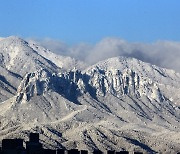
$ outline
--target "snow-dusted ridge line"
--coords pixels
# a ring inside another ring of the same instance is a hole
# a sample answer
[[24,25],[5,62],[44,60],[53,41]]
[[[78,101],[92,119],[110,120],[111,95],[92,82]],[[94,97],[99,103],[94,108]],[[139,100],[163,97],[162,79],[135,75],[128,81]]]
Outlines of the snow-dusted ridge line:
[[[110,149],[118,151],[123,148],[132,151],[139,149],[145,152],[149,152],[176,153],[180,151],[179,146],[180,142],[180,94],[180,74],[174,71],[158,67],[133,58],[121,57],[116,57],[105,60],[88,67],[81,66],[82,64],[68,57],[58,56],[47,49],[35,44],[33,45],[28,42],[24,42],[21,38],[11,37],[0,41],[0,68],[1,76],[5,77],[0,79],[0,96],[1,100],[0,109],[0,138],[26,137],[28,132],[39,132],[44,146],[48,148],[57,148],[61,147],[93,150],[93,148],[98,148],[103,151]],[[131,141],[137,141],[138,145]],[[74,67],[75,62],[77,64],[75,69]],[[4,94],[8,97],[3,98]]]
[[32,41],[29,41],[29,45],[32,49],[36,51],[41,55],[54,62],[58,67],[63,68],[69,70],[75,68],[82,70],[87,67],[87,66],[88,65],[83,62],[70,57],[66,56],[59,55],[52,52],[50,50],[43,47],[39,45],[34,41],[30,40]]

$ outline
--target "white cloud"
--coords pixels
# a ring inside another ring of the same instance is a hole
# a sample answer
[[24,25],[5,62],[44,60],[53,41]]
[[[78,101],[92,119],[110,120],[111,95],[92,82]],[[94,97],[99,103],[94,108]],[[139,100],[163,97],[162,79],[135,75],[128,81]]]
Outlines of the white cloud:
[[71,46],[64,43],[58,40],[48,39],[38,40],[39,43],[54,52],[63,55],[70,56],[75,58],[89,63],[92,64],[97,62],[111,57],[120,56],[134,57],[143,61],[147,62],[163,67],[173,69],[180,72],[180,42],[168,41],[158,41],[154,43],[131,43],[119,38],[106,38],[94,45],[91,45],[86,43],[82,43],[75,45]]

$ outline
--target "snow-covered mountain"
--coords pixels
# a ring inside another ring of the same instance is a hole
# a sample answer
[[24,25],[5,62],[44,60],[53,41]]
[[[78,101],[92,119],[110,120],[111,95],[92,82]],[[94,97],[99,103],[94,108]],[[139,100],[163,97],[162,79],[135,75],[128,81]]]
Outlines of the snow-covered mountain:
[[[50,71],[51,73],[56,72],[56,73],[63,68],[65,70],[72,69],[76,66],[79,70],[80,69],[79,65],[83,66],[81,68],[85,67],[85,64],[81,62],[69,57],[65,57],[58,55],[56,55],[48,50],[35,44],[31,42],[30,43],[22,39],[15,36],[11,36],[0,40],[0,72],[1,70],[0,82],[1,86],[0,87],[0,96],[2,96],[0,100],[5,100],[11,96],[15,93],[23,77],[28,73],[33,72],[40,69],[46,69]],[[3,91],[7,91],[7,94]]]
[[82,70],[87,67],[87,63],[86,65],[84,62],[76,60],[76,59],[70,57],[59,55],[56,54],[50,51],[50,50],[43,47],[39,45],[35,41],[31,40],[29,42],[30,47],[34,49],[33,50],[37,51],[39,54],[45,57],[57,65],[58,67],[68,70],[75,68]]
[[87,150],[98,149],[103,150],[112,149],[117,151],[124,149],[129,151],[140,150],[144,152],[153,153],[159,152],[168,153],[175,153],[180,151],[179,145],[180,143],[180,101],[180,74],[172,70],[169,70],[146,63],[133,58],[117,57],[105,60],[91,66],[85,67],[86,65],[69,57],[62,57],[50,52],[49,50],[35,44],[29,43],[16,37],[10,37],[0,41],[1,64],[0,89],[1,94],[0,113],[0,117],[1,121],[0,126],[0,138],[22,137],[27,139],[27,133],[36,131],[40,133],[41,141],[45,147],[54,148],[64,147],[68,148],[89,149]]

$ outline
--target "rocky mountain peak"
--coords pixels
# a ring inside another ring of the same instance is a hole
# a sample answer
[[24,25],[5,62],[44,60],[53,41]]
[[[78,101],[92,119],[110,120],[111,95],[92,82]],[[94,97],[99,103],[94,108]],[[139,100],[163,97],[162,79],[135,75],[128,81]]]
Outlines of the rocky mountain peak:
[[49,85],[51,77],[51,73],[44,69],[41,69],[33,73],[28,73],[23,79],[20,84],[20,85],[17,90],[17,100],[18,102],[22,100],[27,101],[29,101],[31,98],[32,97],[36,95],[41,95],[49,89],[50,85]]
[[[152,100],[154,99],[158,101],[162,101],[164,100],[163,95],[160,91],[159,87],[157,82],[152,80],[150,76],[149,78],[146,73],[147,70],[144,70],[144,72],[139,71],[142,70],[142,65],[137,66],[137,63],[132,63],[134,61],[132,58],[132,62],[130,59],[126,58],[122,58],[120,59],[116,58],[112,59],[102,62],[98,63],[98,64],[91,67],[86,70],[86,75],[87,73],[91,77],[89,83],[95,87],[97,95],[102,95],[103,97],[106,93],[110,93],[115,96],[120,97],[121,95],[125,95],[134,96],[138,98],[144,96],[148,97],[148,99]],[[113,64],[108,64],[111,60]],[[148,63],[146,67],[150,67]],[[137,60],[134,62],[138,62]],[[131,66],[130,64],[127,63],[131,63]]]
[[[180,98],[180,74],[172,70],[169,70],[152,65],[133,58],[119,57],[111,58],[97,63],[86,68],[80,67],[76,67],[76,62],[70,58],[66,58],[57,55],[42,47],[35,45],[31,45],[27,42],[15,37],[0,40],[0,69],[1,73],[0,80],[0,96],[2,99],[0,106],[0,138],[19,137],[19,134],[27,135],[27,132],[32,131],[39,132],[42,136],[43,144],[47,147],[60,148],[58,147],[75,148],[86,148],[90,150],[97,149],[105,150],[114,149],[118,151],[122,145],[132,151],[137,147],[148,153],[156,153],[160,148],[169,153],[176,153],[179,146],[180,110],[179,106]],[[174,150],[172,147],[173,142]]]

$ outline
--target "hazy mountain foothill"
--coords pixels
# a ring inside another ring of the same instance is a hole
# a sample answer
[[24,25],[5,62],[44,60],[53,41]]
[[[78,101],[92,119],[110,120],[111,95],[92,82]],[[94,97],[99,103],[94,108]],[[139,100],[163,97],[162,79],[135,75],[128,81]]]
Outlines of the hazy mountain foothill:
[[28,136],[29,132],[38,132],[40,135],[40,141],[44,147],[53,149],[62,148],[72,149],[72,148],[92,150],[95,149],[100,149],[101,151],[112,150],[118,151],[122,150],[133,151],[141,151],[147,153],[167,153],[167,154],[180,152],[180,73],[143,62],[134,58],[120,57],[116,57],[101,61],[91,66],[75,59],[55,54],[49,50],[35,43],[29,42],[14,36],[0,39],[0,140],[7,138],[22,138],[28,141]]

